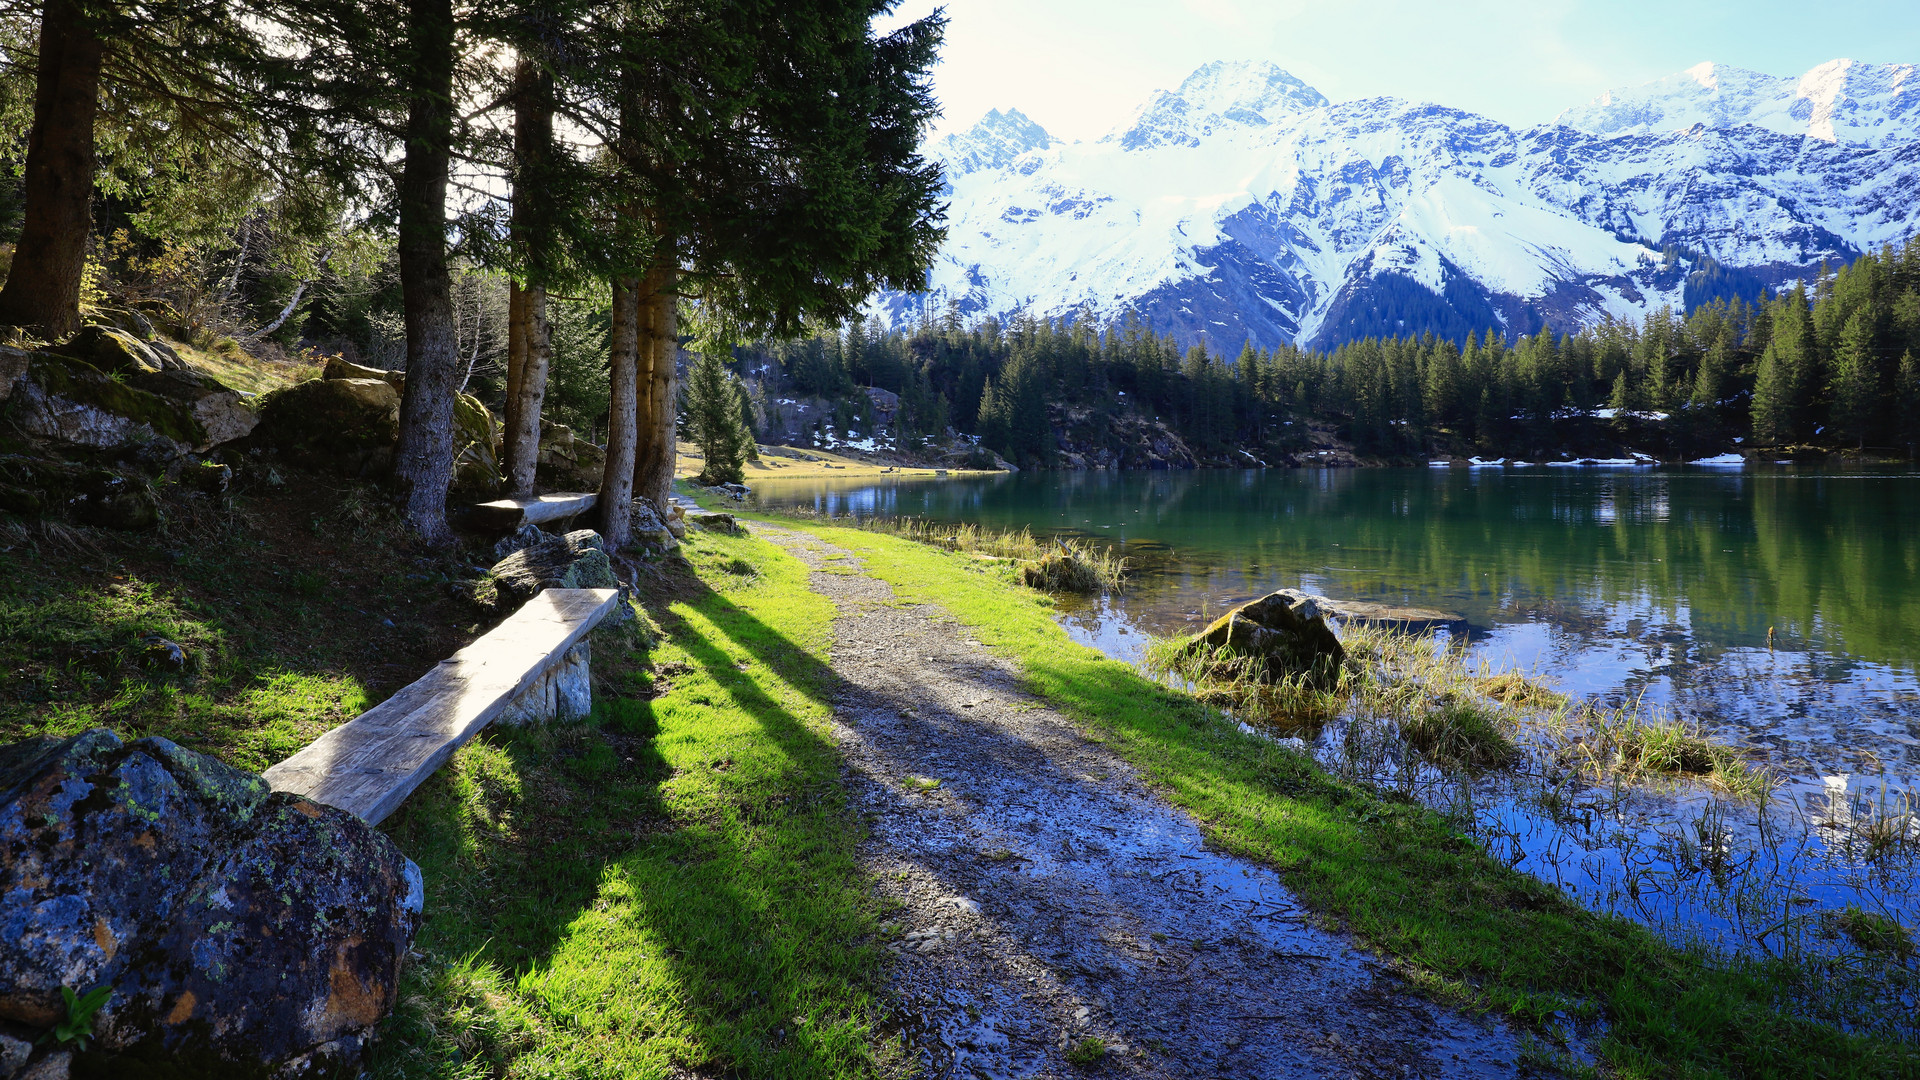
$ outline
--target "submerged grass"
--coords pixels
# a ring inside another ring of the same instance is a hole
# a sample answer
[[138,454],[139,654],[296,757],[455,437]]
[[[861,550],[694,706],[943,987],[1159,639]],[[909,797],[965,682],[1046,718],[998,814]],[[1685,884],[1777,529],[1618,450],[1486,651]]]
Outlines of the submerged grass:
[[[1549,1039],[1557,1016],[1602,1022],[1597,1047],[1612,1074],[1625,1077],[1900,1076],[1920,1072],[1920,1053],[1912,1045],[1856,1034],[1804,1018],[1781,1006],[1820,991],[1806,969],[1784,962],[1752,963],[1670,944],[1629,919],[1589,912],[1553,888],[1506,865],[1433,810],[1384,799],[1325,773],[1303,755],[1241,729],[1231,718],[1067,639],[1044,598],[1008,586],[1004,573],[871,531],[803,525],[867,559],[868,571],[892,583],[903,598],[943,606],[983,642],[1018,659],[1029,685],[1127,758],[1169,799],[1196,815],[1213,844],[1280,869],[1299,896],[1397,960],[1418,984],[1502,1010]],[[1370,638],[1358,652],[1364,664],[1392,658],[1423,664],[1417,647]],[[1413,693],[1390,685],[1379,692],[1413,704]]]
[[[1430,766],[1476,772],[1518,764],[1529,753],[1578,770],[1595,782],[1643,784],[1689,778],[1744,801],[1766,802],[1774,782],[1769,774],[1748,764],[1738,753],[1671,718],[1637,705],[1611,709],[1575,704],[1537,679],[1516,671],[1496,672],[1434,634],[1408,634],[1382,625],[1355,622],[1339,630],[1348,661],[1332,682],[1293,678],[1268,680],[1263,663],[1222,650],[1192,649],[1185,638],[1156,638],[1147,643],[1142,666],[1153,677],[1185,684],[1205,703],[1228,709],[1247,722],[1282,735],[1313,735],[1337,719],[1362,730],[1349,731],[1343,741],[1378,758],[1381,747],[1364,736],[1383,732]],[[1392,762],[1355,761],[1348,775],[1384,780],[1378,773]]]
[[659,638],[595,643],[596,709],[586,724],[488,731],[417,792],[388,828],[424,871],[431,914],[416,946],[427,955],[408,975],[406,996],[375,1052],[374,1077],[852,1077],[899,1072],[893,1042],[878,1033],[879,907],[856,859],[860,825],[849,809],[829,731],[831,603],[808,589],[806,568],[778,547],[750,538],[695,533],[684,547],[699,575],[660,579],[644,603]]

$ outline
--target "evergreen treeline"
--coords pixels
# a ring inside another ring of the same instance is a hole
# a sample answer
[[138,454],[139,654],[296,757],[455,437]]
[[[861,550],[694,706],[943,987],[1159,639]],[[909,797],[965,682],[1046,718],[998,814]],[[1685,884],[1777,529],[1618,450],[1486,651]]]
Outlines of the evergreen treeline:
[[1863,448],[1913,455],[1920,425],[1920,237],[1897,250],[1889,247],[1759,305],[1716,297],[1683,315],[1661,308],[1637,324],[1612,319],[1575,334],[1538,333],[1510,342],[1493,330],[1467,335],[1463,344],[1435,337],[1368,338],[1325,352],[1244,347],[1233,359],[1156,334],[1131,317],[1097,332],[1088,320],[962,324],[955,316],[889,334],[872,324],[761,348],[796,392],[843,401],[834,422],[840,430],[863,430],[859,387],[876,386],[901,395],[901,445],[911,448],[950,425],[1018,463],[1043,466],[1056,458],[1064,407],[1088,418],[1075,426],[1097,442],[1122,409],[1159,418],[1196,451],[1216,459],[1301,449],[1308,421],[1331,424],[1364,455],[1411,457],[1440,452],[1507,454],[1582,453],[1628,441],[1691,453],[1735,445]]
[[144,309],[209,345],[227,337],[256,353],[348,341],[377,363],[406,370],[391,482],[410,523],[425,541],[447,542],[455,399],[492,377],[503,416],[504,489],[531,494],[546,396],[603,432],[608,449],[600,505],[608,543],[622,543],[632,494],[664,500],[673,478],[681,307],[694,304],[706,323],[754,333],[793,335],[809,320],[846,320],[873,291],[914,287],[940,241],[940,170],[917,152],[936,109],[926,79],[945,29],[943,12],[876,33],[892,0],[179,0],[0,0],[0,162],[15,182],[0,185],[0,323],[57,346],[104,306]]

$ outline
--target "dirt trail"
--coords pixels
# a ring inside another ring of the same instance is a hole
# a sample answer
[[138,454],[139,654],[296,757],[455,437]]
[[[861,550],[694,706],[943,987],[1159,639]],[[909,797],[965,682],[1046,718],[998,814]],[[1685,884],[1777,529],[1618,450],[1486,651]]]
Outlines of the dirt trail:
[[1460,1015],[1424,1000],[1343,936],[1319,930],[1269,869],[1207,849],[1193,820],[1152,795],[1130,767],[1020,687],[1012,666],[967,637],[964,627],[936,608],[901,603],[886,583],[861,573],[858,559],[807,534],[756,525],[755,532],[790,549],[812,569],[811,586],[838,605],[832,663],[843,679],[835,725],[850,767],[849,785],[872,830],[863,857],[885,893],[904,903],[893,988],[903,1035],[932,1077],[979,1078],[1085,1075],[1067,1053],[1093,1036],[1108,1046],[1100,1074],[1149,1077],[1442,1077],[1515,1075],[1519,1046],[1504,1024]]

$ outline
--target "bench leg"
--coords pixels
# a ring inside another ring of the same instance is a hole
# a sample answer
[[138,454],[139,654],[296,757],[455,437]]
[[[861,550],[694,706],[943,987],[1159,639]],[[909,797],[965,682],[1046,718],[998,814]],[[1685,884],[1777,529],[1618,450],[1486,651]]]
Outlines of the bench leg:
[[590,644],[583,640],[568,650],[557,664],[544,673],[500,714],[498,722],[517,725],[558,720],[575,721],[584,719],[591,713]]

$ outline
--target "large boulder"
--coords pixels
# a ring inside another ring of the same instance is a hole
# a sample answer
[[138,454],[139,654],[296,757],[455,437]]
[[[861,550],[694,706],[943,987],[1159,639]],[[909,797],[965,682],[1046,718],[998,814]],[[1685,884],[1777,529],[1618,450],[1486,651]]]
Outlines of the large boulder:
[[354,364],[338,356],[329,356],[324,365],[322,378],[330,380],[371,378],[389,382],[398,390],[403,391],[405,383],[405,372],[395,371]]
[[534,545],[512,553],[492,567],[491,574],[495,589],[495,605],[509,609],[515,608],[546,588],[618,588],[619,584],[601,536],[590,530],[579,530],[562,537],[549,537]]
[[1188,654],[1204,652],[1259,659],[1261,678],[1270,682],[1303,676],[1317,685],[1328,685],[1338,677],[1346,653],[1316,605],[1310,600],[1280,591],[1230,610],[1186,642]]
[[250,434],[257,418],[240,395],[206,374],[186,368],[130,367],[113,373],[67,355],[41,351],[30,353],[25,377],[15,382],[8,415],[15,426],[29,435],[71,446],[120,451],[146,446],[163,439],[177,452],[205,449]]
[[260,423],[254,438],[262,444],[315,459],[345,473],[356,474],[385,467],[391,462],[392,449],[398,435],[400,394],[389,382],[379,379],[316,379],[270,393],[262,401]]
[[498,430],[491,413],[477,397],[461,393],[455,398],[454,420],[455,484],[471,490],[493,492],[501,486],[502,478],[496,451]]
[[649,553],[670,553],[679,547],[678,541],[668,525],[668,520],[648,497],[641,496],[632,499],[629,522],[629,544],[637,550]]
[[545,491],[596,491],[601,486],[605,461],[605,452],[603,447],[578,437],[565,425],[553,423],[543,418],[540,427],[540,438],[536,463],[536,479]]
[[80,359],[103,371],[116,374],[131,375],[184,369],[185,365],[169,346],[163,350],[132,332],[110,326],[86,325],[58,348],[59,353]]
[[398,979],[422,913],[423,891],[419,871],[384,835],[345,812],[270,789],[263,779],[155,737],[127,744],[103,728],[64,740],[46,737],[0,749],[0,1035],[27,1042],[65,1016],[62,987],[82,994],[103,985],[113,992],[92,1020],[92,1046],[74,1062],[79,1072],[116,1077],[288,1077],[352,1069],[367,1038],[394,1004]]

